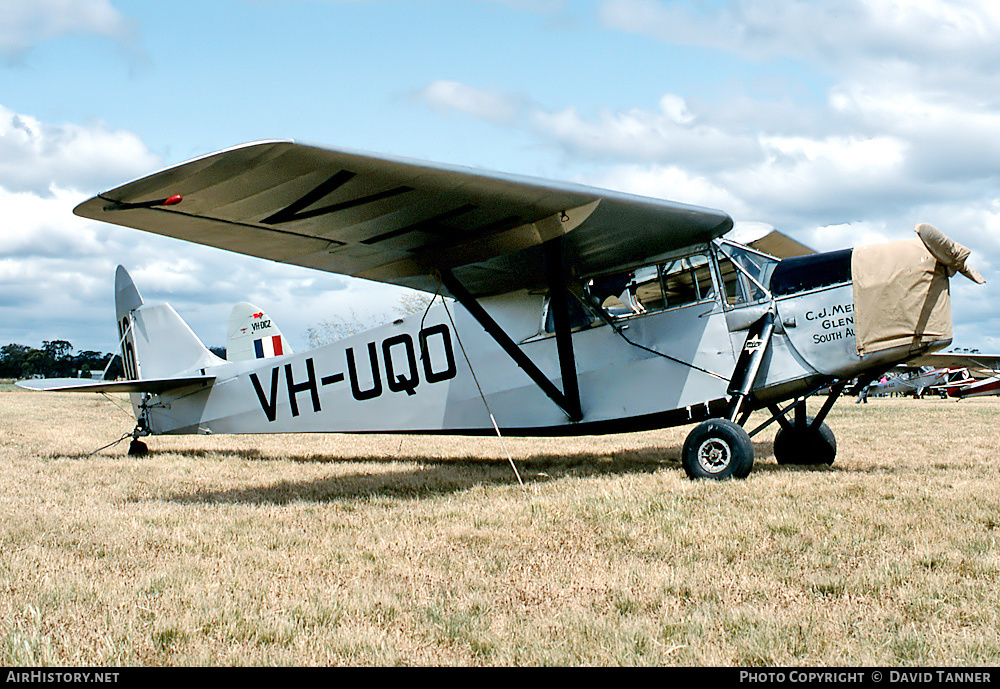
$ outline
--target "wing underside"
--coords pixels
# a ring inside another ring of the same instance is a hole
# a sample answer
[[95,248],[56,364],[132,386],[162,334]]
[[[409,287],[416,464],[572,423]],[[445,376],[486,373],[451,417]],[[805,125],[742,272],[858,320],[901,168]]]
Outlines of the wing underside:
[[592,188],[352,152],[329,150],[283,140],[244,145],[199,158],[111,190],[81,204],[73,211],[78,215],[285,263],[433,291],[440,286],[435,274],[450,269],[474,296],[485,296],[544,283],[543,242],[563,236],[565,256],[581,275],[611,271],[692,244],[709,241],[731,229],[732,220],[723,212]]

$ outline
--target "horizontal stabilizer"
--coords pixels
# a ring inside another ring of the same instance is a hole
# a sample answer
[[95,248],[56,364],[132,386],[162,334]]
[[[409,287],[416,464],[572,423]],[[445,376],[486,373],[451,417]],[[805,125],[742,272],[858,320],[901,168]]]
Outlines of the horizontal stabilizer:
[[16,385],[29,390],[57,392],[129,393],[147,393],[160,394],[164,392],[185,387],[200,385],[211,385],[215,380],[215,376],[192,376],[186,377],[113,381],[96,381],[92,379],[74,378],[62,378],[30,379],[17,381]]

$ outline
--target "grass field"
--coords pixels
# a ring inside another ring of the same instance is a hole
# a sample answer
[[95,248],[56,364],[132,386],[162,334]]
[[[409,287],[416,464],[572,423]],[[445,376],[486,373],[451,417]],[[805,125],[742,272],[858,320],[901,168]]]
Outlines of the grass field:
[[1000,400],[877,399],[863,406],[846,397],[829,416],[840,450],[833,468],[779,468],[771,452],[772,428],[756,438],[757,465],[745,481],[690,482],[678,463],[686,428],[622,436],[507,440],[526,487],[521,490],[497,439],[321,435],[151,438],[149,457],[129,459],[124,443],[94,455],[88,453],[130,431],[134,422],[105,397],[20,392],[0,388],[0,661],[5,665],[847,665],[999,665],[1000,621]]

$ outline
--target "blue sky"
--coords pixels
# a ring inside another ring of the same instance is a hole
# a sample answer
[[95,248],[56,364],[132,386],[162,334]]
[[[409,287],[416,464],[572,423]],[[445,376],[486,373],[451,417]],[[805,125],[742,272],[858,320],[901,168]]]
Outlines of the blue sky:
[[664,0],[297,0],[152,3],[135,0],[0,0],[0,255],[0,343],[67,339],[78,349],[114,350],[113,271],[118,262],[127,266],[147,299],[170,301],[208,345],[223,344],[231,304],[246,298],[267,310],[299,349],[308,326],[338,314],[380,312],[393,307],[399,293],[378,285],[272,264],[75,218],[71,207],[93,194],[183,160],[250,140],[283,138],[591,184],[727,210],[741,226],[770,225],[821,251],[912,236],[915,223],[930,222],[974,251],[974,264],[989,282],[981,287],[953,280],[956,345],[1000,352],[1000,188],[1000,9],[986,1],[864,0],[668,2]]

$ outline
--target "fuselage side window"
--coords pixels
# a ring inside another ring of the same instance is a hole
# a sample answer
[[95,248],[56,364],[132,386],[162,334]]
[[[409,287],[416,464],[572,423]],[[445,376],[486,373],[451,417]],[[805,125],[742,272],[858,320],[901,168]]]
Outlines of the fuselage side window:
[[[770,284],[772,273],[780,263],[777,259],[740,246],[718,241],[715,246],[713,262],[712,247],[625,272],[593,277],[583,282],[581,292],[573,290],[576,297],[570,300],[569,317],[571,328],[591,327],[603,320],[625,319],[715,300],[719,293],[725,306],[736,307],[771,298],[766,285]],[[543,330],[549,333],[554,331],[553,320],[546,300]]]
[[663,289],[660,276],[659,266],[654,265],[637,269],[629,295],[634,294],[634,298],[630,297],[625,298],[634,303],[639,312],[645,312],[661,310],[665,307]]
[[614,319],[627,318],[680,307],[714,298],[715,291],[713,286],[710,257],[703,252],[640,268],[624,273],[596,277],[586,283],[585,291],[587,302]]
[[665,263],[660,267],[661,271],[663,290],[667,307],[672,308],[712,298],[714,294],[709,258],[703,254],[696,254]]

